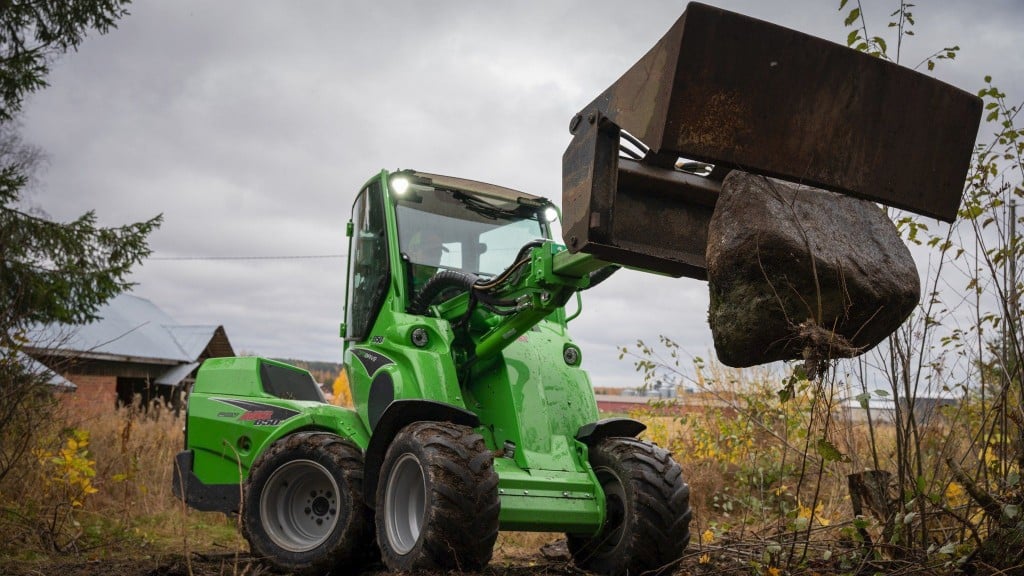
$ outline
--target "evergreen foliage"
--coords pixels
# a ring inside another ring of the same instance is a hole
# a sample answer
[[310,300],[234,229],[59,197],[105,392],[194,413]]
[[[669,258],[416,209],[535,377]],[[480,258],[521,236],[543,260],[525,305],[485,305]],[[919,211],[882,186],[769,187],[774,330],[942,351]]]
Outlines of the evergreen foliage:
[[46,76],[53,58],[69,50],[77,49],[89,31],[108,32],[125,13],[127,0],[17,0],[4,2],[0,14],[0,193],[0,321],[4,329],[0,336],[0,346],[15,350],[22,332],[30,323],[57,322],[76,324],[92,321],[99,306],[131,286],[127,279],[131,268],[150,253],[146,238],[161,222],[160,216],[141,222],[115,227],[100,227],[92,210],[69,222],[55,222],[28,206],[22,197],[39,164],[40,152],[20,140],[15,119],[26,96],[46,86]]

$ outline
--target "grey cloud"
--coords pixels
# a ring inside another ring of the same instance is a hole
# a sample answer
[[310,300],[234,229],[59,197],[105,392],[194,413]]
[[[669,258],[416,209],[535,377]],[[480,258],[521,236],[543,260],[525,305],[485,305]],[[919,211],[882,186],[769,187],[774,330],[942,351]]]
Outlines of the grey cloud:
[[[78,53],[65,56],[54,69],[50,87],[27,103],[25,136],[48,151],[51,161],[35,201],[57,218],[71,218],[92,207],[110,225],[165,213],[165,225],[152,239],[158,256],[336,254],[345,252],[344,224],[356,190],[377,170],[409,167],[503,184],[560,200],[561,154],[568,141],[568,120],[639,58],[681,13],[684,3],[660,1],[626,9],[624,3],[577,1],[543,3],[417,2],[362,3],[138,2],[113,34],[89,38]],[[136,272],[137,294],[150,298],[182,323],[223,323],[237,349],[269,355],[338,360],[338,328],[343,302],[344,260],[148,262]],[[585,295],[585,314],[570,325],[598,385],[637,384],[631,364],[617,360],[617,347],[664,333],[678,340],[692,354],[707,358],[711,345],[706,321],[707,295],[704,283],[623,272]],[[918,33],[907,48],[908,59],[949,42],[963,46],[958,60],[939,67],[939,76],[973,92],[990,72],[1012,96],[1024,94],[1022,65],[1015,49],[1024,23],[1018,3],[1007,0],[977,4],[942,0],[917,7]],[[846,34],[834,2],[814,0],[781,3],[738,0],[719,5],[841,42]],[[892,2],[864,2],[872,29],[883,34]]]

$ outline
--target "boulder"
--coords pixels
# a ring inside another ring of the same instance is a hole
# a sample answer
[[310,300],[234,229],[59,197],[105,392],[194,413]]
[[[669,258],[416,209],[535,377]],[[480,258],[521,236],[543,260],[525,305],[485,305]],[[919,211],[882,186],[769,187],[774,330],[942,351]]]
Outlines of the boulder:
[[910,314],[920,299],[920,281],[913,259],[884,210],[871,202],[734,170],[726,177],[709,226],[706,258],[710,292],[709,320],[718,357],[726,366],[745,367],[778,360],[801,359],[818,362],[840,357],[852,357],[869,350],[893,332]]

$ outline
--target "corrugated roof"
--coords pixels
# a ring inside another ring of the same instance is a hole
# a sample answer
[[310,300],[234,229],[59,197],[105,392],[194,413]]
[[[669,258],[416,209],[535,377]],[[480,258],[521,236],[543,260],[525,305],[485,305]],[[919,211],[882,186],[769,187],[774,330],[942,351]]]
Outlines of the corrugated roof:
[[176,386],[192,372],[195,368],[199,366],[199,362],[191,362],[193,363],[182,364],[175,366],[157,378],[154,383],[161,385],[165,385]]
[[178,345],[188,358],[195,359],[199,357],[207,346],[217,330],[217,326],[169,326],[165,325],[164,327],[172,336]]
[[[38,375],[45,379],[46,383],[55,388],[73,391],[77,389],[77,386],[63,377],[21,351],[16,351],[14,354],[17,361],[29,373]],[[9,353],[9,349],[4,351]]]
[[72,353],[96,357],[110,356],[155,361],[171,364],[178,363],[190,363],[197,360],[217,331],[219,326],[183,326],[178,324],[168,315],[149,300],[129,294],[121,294],[99,309],[96,314],[102,319],[81,326],[55,325],[41,326],[31,332],[33,347],[57,350],[64,354]]

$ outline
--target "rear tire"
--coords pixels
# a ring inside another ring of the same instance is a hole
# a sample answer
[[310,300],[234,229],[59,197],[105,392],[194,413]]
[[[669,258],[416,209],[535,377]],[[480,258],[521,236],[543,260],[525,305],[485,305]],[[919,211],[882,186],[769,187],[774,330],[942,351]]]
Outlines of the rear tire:
[[276,442],[255,460],[244,488],[244,504],[242,514],[242,528],[252,553],[279,570],[300,574],[324,573],[339,565],[360,565],[368,559],[367,548],[373,545],[372,515],[362,495],[363,455],[356,445],[334,434],[319,432],[305,432],[290,435]]
[[592,537],[568,535],[568,547],[578,567],[609,576],[617,576],[652,571],[670,573],[689,542],[689,525],[692,513],[689,504],[689,487],[682,478],[680,467],[667,451],[650,443],[631,438],[607,438],[590,449],[589,460],[606,496],[606,521],[600,532]]
[[376,497],[376,533],[384,564],[392,571],[441,570],[476,571],[486,566],[492,557],[494,543],[497,537],[500,502],[498,496],[498,477],[493,467],[493,456],[486,447],[482,437],[469,427],[443,422],[417,422],[404,427],[392,441],[382,465]]

